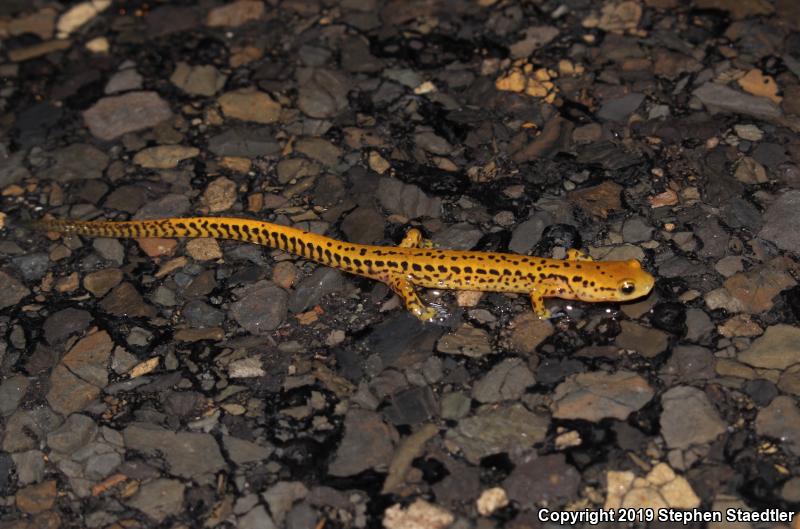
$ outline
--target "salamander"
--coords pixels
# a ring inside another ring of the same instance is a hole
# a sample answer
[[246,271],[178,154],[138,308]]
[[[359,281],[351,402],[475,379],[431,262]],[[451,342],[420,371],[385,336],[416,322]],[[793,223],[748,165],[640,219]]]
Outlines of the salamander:
[[379,246],[350,243],[294,228],[266,222],[239,218],[213,217],[191,217],[128,221],[89,221],[46,219],[31,222],[31,227],[40,230],[87,236],[117,238],[171,237],[192,238],[204,237],[244,241],[282,250],[315,262],[386,283],[402,300],[409,311],[425,322],[438,316],[438,310],[422,303],[414,287],[520,293],[529,294],[534,312],[541,318],[551,317],[543,299],[550,297],[591,302],[627,301],[647,295],[654,286],[654,278],[642,268],[637,260],[615,261],[595,261],[576,250],[569,250],[564,260],[506,253],[436,249],[415,227],[409,230],[399,246]]

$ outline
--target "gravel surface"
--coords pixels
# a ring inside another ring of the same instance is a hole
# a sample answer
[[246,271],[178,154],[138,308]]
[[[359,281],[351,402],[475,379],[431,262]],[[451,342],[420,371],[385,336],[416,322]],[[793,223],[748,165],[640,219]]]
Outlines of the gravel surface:
[[[0,1],[0,456],[0,529],[378,528],[397,529],[558,527],[541,519],[549,512],[639,508],[794,512],[800,509],[800,6],[795,0],[542,0],[532,1],[269,0],[32,2]],[[412,225],[442,248],[508,251],[560,258],[572,247],[599,259],[638,259],[658,280],[651,296],[626,304],[547,302],[556,317],[544,322],[532,315],[527,296],[462,292],[422,293],[448,316],[441,324],[422,324],[403,310],[386,286],[271,250],[232,241],[58,237],[27,231],[21,221],[46,214],[62,218],[129,220],[200,214],[257,218],[361,243],[396,245]],[[756,523],[745,519],[740,527],[800,527],[784,517]]]

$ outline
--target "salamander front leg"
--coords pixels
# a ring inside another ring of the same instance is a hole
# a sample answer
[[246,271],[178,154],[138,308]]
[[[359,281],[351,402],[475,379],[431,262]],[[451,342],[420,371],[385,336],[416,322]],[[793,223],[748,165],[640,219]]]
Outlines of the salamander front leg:
[[413,285],[406,279],[400,276],[392,276],[387,282],[390,287],[403,301],[406,308],[422,321],[430,321],[439,315],[436,309],[424,305],[415,290]]
[[545,307],[544,298],[538,290],[534,290],[530,292],[530,297],[533,310],[536,315],[541,319],[549,319],[551,315],[550,311]]
[[403,239],[398,246],[405,248],[430,248],[434,247],[433,242],[428,239],[424,239],[420,230],[414,228],[410,228]]

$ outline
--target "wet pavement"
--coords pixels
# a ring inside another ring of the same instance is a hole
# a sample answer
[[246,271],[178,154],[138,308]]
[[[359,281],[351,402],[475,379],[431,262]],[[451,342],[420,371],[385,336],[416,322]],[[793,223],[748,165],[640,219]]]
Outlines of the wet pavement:
[[[242,0],[231,2],[5,2],[0,3],[0,192],[0,528],[435,528],[553,527],[540,513],[599,509],[800,510],[800,56],[800,4],[791,0],[456,1]],[[424,293],[451,316],[443,325],[423,324],[404,312],[386,286],[267,249],[232,241],[151,239],[123,240],[49,236],[25,230],[18,221],[43,216],[122,220],[201,214],[254,217],[361,243],[397,244],[409,226],[418,226],[441,248],[495,250],[562,258],[567,248],[581,248],[597,259],[638,259],[658,280],[651,296],[626,305],[547,302],[558,317],[543,322],[532,314],[527,296],[458,292]],[[736,527],[790,527],[786,524],[744,522]]]

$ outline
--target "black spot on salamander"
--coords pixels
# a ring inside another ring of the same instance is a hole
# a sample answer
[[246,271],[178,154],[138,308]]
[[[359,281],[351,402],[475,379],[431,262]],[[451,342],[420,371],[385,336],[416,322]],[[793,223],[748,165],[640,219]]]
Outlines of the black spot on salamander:
[[372,260],[368,259],[365,259],[363,262],[365,267],[371,267],[372,265]]
[[332,260],[332,254],[330,250],[329,249],[325,249],[324,253],[327,260],[330,261]]
[[359,252],[360,256],[362,256],[366,255],[367,251],[367,249],[365,248],[361,248]]
[[542,269],[542,267],[541,266],[537,266],[536,269],[536,271],[541,271]]
[[474,271],[478,274],[483,274],[485,275],[487,273],[485,269],[479,268]]
[[381,267],[385,266],[385,262],[381,260],[376,260],[375,262],[375,266],[377,267]]
[[489,274],[497,276],[501,275],[500,274],[500,272],[498,270],[494,269],[490,269],[488,270]]
[[464,272],[468,274],[470,274],[474,271],[473,270],[471,266],[465,266],[464,268]]
[[[391,261],[387,261],[386,264],[387,267],[392,268],[396,268],[399,266],[397,262]],[[382,261],[381,261],[379,261],[375,264],[382,263]],[[379,265],[377,266],[381,266],[383,265]]]
[[510,269],[503,269],[502,274],[506,276],[510,276],[512,272],[511,271]]
[[176,223],[175,226],[180,229],[186,229],[186,225],[183,223]]
[[345,255],[343,258],[344,262],[349,265],[351,263],[351,259],[347,256]]
[[329,241],[326,243],[327,247],[332,247],[332,244],[334,244],[330,241]]
[[432,265],[428,264],[427,264],[424,266],[425,270],[430,272],[434,271],[434,267]]
[[569,262],[565,261],[561,264],[563,264],[563,268],[570,268],[570,266],[571,266]]
[[590,284],[591,287],[594,287],[595,285],[595,281],[591,281]]
[[408,268],[408,262],[404,261],[401,261],[400,264],[401,267],[405,272]]
[[460,267],[454,266],[452,266],[451,269],[452,272],[457,274],[461,273],[461,271]]
[[588,280],[583,280],[582,283],[583,287],[588,287],[588,282],[589,284]]
[[572,281],[577,283],[582,281],[582,278],[583,277],[575,275],[577,276],[573,276]]
[[547,277],[548,276],[544,273],[540,273],[539,276],[540,279],[546,279]]
[[422,269],[422,268],[419,264],[415,263],[413,264],[412,265],[412,269],[415,271],[421,271]]
[[354,260],[353,258],[353,262],[357,267],[361,268],[362,266],[362,261],[359,259],[355,258]]
[[440,265],[438,267],[439,272],[444,273],[445,273],[449,270],[448,269],[446,266]]

